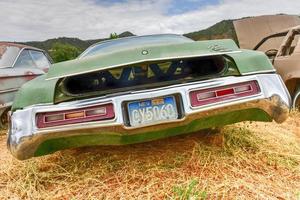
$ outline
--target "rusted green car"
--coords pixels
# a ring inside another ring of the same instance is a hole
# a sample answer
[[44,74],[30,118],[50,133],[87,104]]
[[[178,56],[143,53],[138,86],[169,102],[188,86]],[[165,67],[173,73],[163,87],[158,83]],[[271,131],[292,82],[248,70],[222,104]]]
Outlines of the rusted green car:
[[31,157],[44,155],[63,149],[86,146],[101,145],[122,145],[143,142],[196,131],[203,129],[222,126],[243,121],[270,121],[283,122],[288,116],[291,100],[288,92],[280,76],[276,74],[272,65],[264,53],[247,50],[242,50],[231,40],[194,41],[179,35],[152,35],[119,39],[98,43],[90,47],[77,59],[52,65],[48,73],[25,84],[18,93],[12,107],[9,133],[8,146],[12,154],[19,159],[27,159]]

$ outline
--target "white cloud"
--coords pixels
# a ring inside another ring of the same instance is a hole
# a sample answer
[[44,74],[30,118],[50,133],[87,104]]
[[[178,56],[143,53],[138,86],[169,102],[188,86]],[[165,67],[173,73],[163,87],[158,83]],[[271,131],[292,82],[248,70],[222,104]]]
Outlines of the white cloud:
[[123,3],[116,3],[109,6],[96,4],[91,0],[53,0],[49,1],[31,0],[14,0],[8,1],[4,0],[0,0],[0,20],[1,18],[0,40],[18,41],[41,40],[62,36],[71,37],[78,37],[83,39],[87,39],[107,37],[112,32],[120,33],[127,30],[139,35],[159,33],[184,33],[199,30],[208,27],[221,20],[238,18],[248,16],[282,13],[293,14],[300,14],[300,1],[296,0],[270,0],[266,1],[258,0],[224,0],[218,5],[203,7],[201,9],[181,14],[170,16],[166,14],[166,9],[172,0],[129,0]]

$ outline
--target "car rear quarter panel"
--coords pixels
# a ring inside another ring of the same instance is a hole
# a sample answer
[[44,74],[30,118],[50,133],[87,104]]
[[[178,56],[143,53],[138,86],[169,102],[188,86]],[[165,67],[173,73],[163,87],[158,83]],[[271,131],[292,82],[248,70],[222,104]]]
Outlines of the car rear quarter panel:
[[275,72],[275,70],[272,64],[269,60],[267,56],[262,52],[250,50],[241,50],[241,52],[236,54],[231,54],[228,56],[232,57],[235,63],[241,74],[242,75],[270,72]]
[[27,106],[44,103],[53,103],[53,101],[57,79],[51,80],[45,80],[46,75],[43,75],[36,78],[35,79],[24,84],[17,93],[14,102],[12,106],[12,111],[14,111],[18,109],[21,109]]

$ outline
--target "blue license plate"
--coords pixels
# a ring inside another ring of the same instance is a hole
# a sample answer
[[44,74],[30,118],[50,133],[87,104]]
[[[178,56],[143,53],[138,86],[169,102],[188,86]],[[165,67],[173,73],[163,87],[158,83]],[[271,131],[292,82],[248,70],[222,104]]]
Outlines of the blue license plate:
[[178,119],[178,113],[176,103],[174,96],[167,96],[169,97],[164,97],[146,100],[132,102],[128,103],[128,111],[129,115],[130,125],[135,127],[137,126],[141,126],[160,123],[163,122],[171,121],[177,119]]

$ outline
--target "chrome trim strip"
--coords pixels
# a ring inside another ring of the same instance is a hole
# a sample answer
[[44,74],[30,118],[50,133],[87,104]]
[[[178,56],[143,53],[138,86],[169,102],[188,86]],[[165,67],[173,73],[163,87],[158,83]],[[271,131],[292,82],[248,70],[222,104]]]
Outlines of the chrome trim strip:
[[25,48],[22,48],[19,52],[12,65],[11,68],[14,68],[16,63],[16,62],[20,56],[20,54],[27,48],[23,47]]
[[17,91],[20,89],[18,88],[11,88],[13,89],[1,90],[0,89],[0,94],[3,94],[4,93]]
[[297,98],[300,98],[300,91],[297,92],[299,93],[296,93],[295,97],[294,95],[292,107],[294,109],[296,109],[296,105],[297,107],[296,102]]
[[254,75],[259,73],[263,74],[268,73],[274,73],[275,72],[276,74],[276,70],[274,69],[272,70],[266,70],[258,71],[243,73],[240,74],[243,75]]

